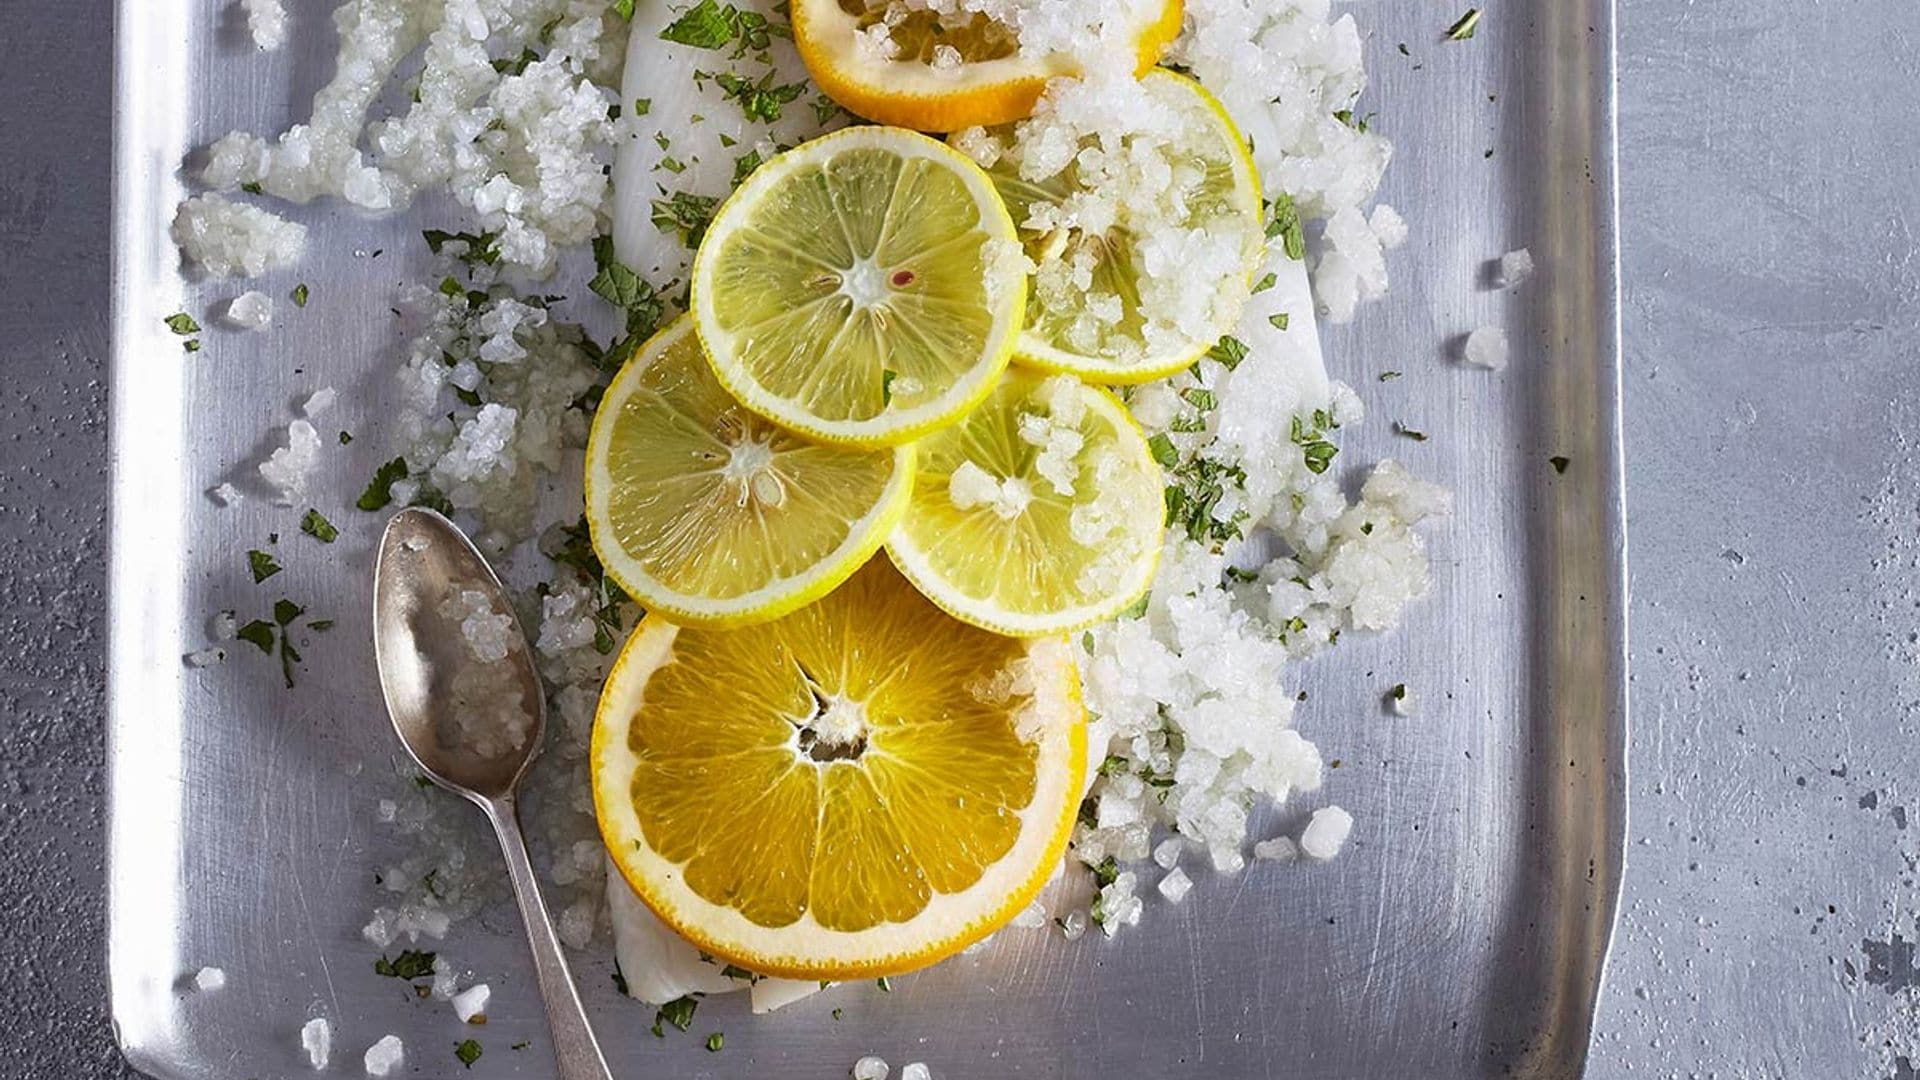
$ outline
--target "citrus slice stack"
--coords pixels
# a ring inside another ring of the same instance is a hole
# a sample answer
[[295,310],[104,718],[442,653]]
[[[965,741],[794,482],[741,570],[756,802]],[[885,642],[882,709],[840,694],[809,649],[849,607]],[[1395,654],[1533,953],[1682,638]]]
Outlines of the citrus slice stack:
[[887,542],[888,552],[901,571],[943,609],[972,624],[1006,635],[1065,633],[1117,616],[1146,592],[1156,569],[1164,538],[1163,479],[1148,444],[1126,408],[1109,392],[1086,386],[1072,376],[1052,376],[1017,367],[1010,370],[992,395],[960,424],[936,433],[918,444],[917,478],[909,511]]
[[[978,125],[1006,123],[1028,116],[1051,77],[1081,74],[1082,62],[1063,51],[1034,56],[1022,51],[1016,31],[980,12],[958,20],[902,3],[865,0],[793,0],[792,23],[796,46],[812,77],[829,96],[851,112],[874,121],[922,131],[947,132]],[[1182,0],[1113,0],[1113,16],[1127,21],[1115,34],[1130,42],[1137,73],[1150,69],[1182,28]]]
[[645,343],[613,379],[595,415],[587,449],[586,514],[596,551],[609,575],[648,609],[694,625],[733,625],[778,617],[831,591],[871,557],[904,509],[914,473],[910,447],[869,450],[816,444],[783,431],[738,405],[716,381],[685,316]]
[[605,686],[595,724],[591,758],[595,803],[606,846],[630,885],[658,916],[702,950],[757,972],[806,980],[869,977],[922,967],[982,937],[1029,903],[1062,858],[1084,777],[1085,718],[1070,647],[1063,639],[1025,643],[966,627],[927,602],[883,559],[875,559],[829,597],[779,620],[733,631],[683,629],[650,615],[630,638]]
[[[1141,89],[1174,115],[1178,142],[1158,144],[1138,157],[1155,157],[1167,173],[1139,183],[1097,231],[1068,225],[1035,229],[1029,225],[1084,214],[1074,203],[1104,197],[1080,174],[1078,161],[1042,181],[1023,178],[1018,155],[1003,157],[989,170],[1043,278],[1028,300],[1027,325],[1019,341],[1019,357],[1034,365],[1104,383],[1138,383],[1168,376],[1192,364],[1236,324],[1264,252],[1261,187],[1248,146],[1220,103],[1194,80],[1158,68],[1141,79]],[[1197,252],[1212,254],[1223,247],[1228,257],[1203,264],[1218,268],[1209,275],[1190,266]],[[1169,330],[1168,310],[1196,306],[1197,316],[1181,319],[1176,333]],[[1106,168],[1120,170],[1138,149],[1130,145],[1123,154],[1107,154]],[[1172,295],[1142,299],[1148,277]],[[1044,287],[1050,270],[1058,283],[1079,278],[1077,287]],[[1101,318],[1091,295],[1113,308]],[[997,133],[1011,142],[1011,130]]]
[[858,127],[823,136],[776,157],[755,171],[719,209],[695,258],[691,295],[698,334],[721,382],[745,405],[779,424],[820,440],[859,445],[897,445],[955,420],[988,391],[1009,360],[1024,315],[1026,277],[1012,222],[987,176],[965,156],[930,138],[896,128]]

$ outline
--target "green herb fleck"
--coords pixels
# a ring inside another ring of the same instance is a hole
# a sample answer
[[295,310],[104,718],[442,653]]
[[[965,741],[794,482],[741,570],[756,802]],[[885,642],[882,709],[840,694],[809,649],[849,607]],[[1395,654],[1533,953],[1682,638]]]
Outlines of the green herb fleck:
[[670,1024],[677,1029],[684,1032],[688,1029],[699,1003],[695,997],[686,995],[664,1004],[657,1010],[655,1024],[656,1032],[663,1023]]
[[253,644],[264,653],[271,655],[275,639],[275,629],[272,623],[257,619],[248,623],[237,631],[236,635],[239,639]]
[[754,983],[760,980],[760,976],[742,967],[732,964],[728,964],[723,967],[721,974],[729,979],[744,980]]
[[199,352],[202,348],[202,343],[198,338],[186,340],[183,344],[184,351],[191,353]]
[[1252,294],[1258,294],[1273,288],[1277,283],[1277,274],[1273,272],[1267,272],[1251,289]]
[[1283,312],[1270,315],[1268,321],[1277,329],[1284,332],[1288,330],[1290,322],[1290,314]]
[[498,261],[500,254],[497,246],[498,236],[490,232],[482,233],[454,232],[430,229],[423,231],[422,235],[432,254],[442,254],[445,247],[449,242],[459,242],[463,247],[457,258],[470,266],[477,263],[491,265]]
[[1397,420],[1392,423],[1392,428],[1395,433],[1416,441],[1428,441],[1429,435],[1422,431],[1410,427]]
[[167,317],[163,320],[166,326],[176,335],[185,336],[200,332],[202,328],[190,314],[183,311]]
[[316,509],[310,508],[303,516],[300,527],[302,532],[314,537],[323,543],[332,543],[338,538],[338,529]]
[[307,306],[311,293],[310,287],[305,282],[297,284],[291,291],[290,297],[295,306],[302,309]]
[[1143,595],[1121,612],[1118,617],[1123,618],[1136,619],[1145,615],[1150,604],[1151,596],[1150,593]]
[[880,991],[890,993],[892,990],[890,979],[886,976],[882,976],[875,981]]
[[[510,1049],[517,1051],[526,1049],[531,1045],[529,1040],[523,1040],[511,1044]],[[626,2],[631,2],[631,0],[626,0]]]
[[457,1044],[454,1049],[454,1053],[457,1059],[468,1069],[482,1056],[482,1048],[478,1042],[469,1038]]
[[357,509],[370,512],[380,510],[392,502],[392,487],[394,483],[407,477],[408,467],[404,457],[397,457],[378,467],[372,480],[356,501]]
[[844,1008],[840,1007],[835,1007],[830,1014],[835,1021],[841,1021],[844,1017]]
[[257,181],[248,181],[240,185],[241,190],[247,193],[255,195],[261,195],[265,193],[262,184]]
[[1570,464],[1570,457],[1556,455],[1549,458],[1549,462],[1557,474],[1565,474]]
[[303,608],[287,599],[283,598],[276,601],[273,608],[275,622],[282,627],[287,627],[304,612]]
[[1177,465],[1180,460],[1179,454],[1169,436],[1165,432],[1153,435],[1148,441],[1150,452],[1154,460],[1164,467],[1171,468]]
[[748,120],[771,124],[782,118],[782,106],[795,100],[806,90],[805,81],[785,84],[775,84],[777,71],[770,69],[757,82],[730,72],[717,73],[714,78],[727,99],[737,102]]
[[1326,472],[1338,451],[1338,447],[1325,439],[1321,429],[1328,425],[1324,422],[1331,419],[1321,411],[1315,411],[1315,426],[1309,428],[1297,415],[1292,422],[1291,441],[1302,448],[1304,462],[1311,473],[1320,474]]
[[603,235],[595,238],[593,250],[598,271],[589,284],[590,290],[623,311],[626,318],[626,333],[629,339],[643,339],[654,332],[665,313],[664,302],[655,288],[637,273],[620,262],[615,254],[611,237]]
[[456,399],[466,406],[477,408],[482,406],[483,400],[477,391],[455,386],[454,391]]
[[1224,335],[1209,349],[1207,356],[1226,367],[1230,371],[1235,370],[1248,354],[1248,347],[1240,340],[1230,335]]
[[1179,392],[1181,397],[1196,408],[1203,411],[1210,411],[1217,407],[1218,401],[1217,396],[1213,391],[1195,387],[1186,389]]
[[649,115],[651,110],[652,102],[650,98],[636,98],[633,103],[633,115],[637,117]]
[[736,159],[733,180],[735,187],[742,183],[763,163],[764,159],[758,150],[752,150]]
[[1381,373],[1378,377],[1378,381],[1385,382],[1400,378],[1403,373],[1397,370],[1389,370]]
[[247,556],[250,572],[256,584],[264,581],[280,572],[282,568],[271,554],[260,550],[248,550]]
[[710,1035],[705,1042],[706,1049],[710,1052],[719,1052],[724,1046],[724,1034],[716,1032]]
[[331,630],[335,625],[335,620],[331,619],[326,619],[322,620],[314,620],[309,622],[308,626],[311,630],[323,633]]
[[893,397],[893,385],[898,377],[898,373],[890,369],[882,369],[882,389],[883,407],[890,405]]
[[1474,37],[1483,13],[1479,8],[1470,8],[1447,29],[1445,36],[1447,40],[1456,41],[1468,40]]
[[1266,229],[1267,239],[1281,239],[1284,252],[1288,258],[1298,261],[1305,257],[1305,244],[1303,226],[1296,205],[1290,195],[1283,193],[1270,202],[1271,218]]
[[422,978],[432,975],[436,953],[404,949],[397,958],[390,960],[383,954],[374,964],[375,974],[407,980]]
[[624,996],[630,996],[629,986],[621,969],[618,959],[616,957],[614,969],[612,973],[612,980],[617,992]]
[[718,205],[718,198],[682,191],[677,191],[651,201],[651,222],[662,232],[676,235],[688,249],[697,249]]
[[684,13],[660,32],[659,37],[667,41],[699,48],[718,49],[732,41],[738,31],[738,13],[730,4],[724,7],[713,0],[701,0],[698,4]]
[[1118,875],[1118,869],[1117,862],[1114,856],[1109,855],[1099,863],[1089,867],[1096,887],[1103,888],[1114,883]]

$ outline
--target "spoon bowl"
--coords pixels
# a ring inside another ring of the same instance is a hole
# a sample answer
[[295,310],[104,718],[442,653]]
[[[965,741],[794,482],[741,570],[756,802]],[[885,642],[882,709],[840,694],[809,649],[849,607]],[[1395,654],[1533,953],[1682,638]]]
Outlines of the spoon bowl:
[[[511,794],[538,750],[545,726],[545,695],[527,641],[505,591],[491,567],[462,531],[437,512],[415,507],[394,514],[383,534],[375,569],[374,638],[377,665],[388,711],[400,740],[424,773],[442,786],[471,797],[498,798]],[[504,655],[488,663],[479,659],[463,629],[463,619],[484,603],[494,627],[509,619],[497,638]],[[471,739],[476,704],[496,719],[518,712],[526,726],[511,738]],[[469,687],[483,683],[491,700],[475,702]],[[461,603],[476,595],[485,599]]]
[[375,569],[374,643],[382,690],[395,731],[411,757],[433,782],[474,802],[486,813],[505,854],[507,871],[526,927],[561,1080],[612,1080],[590,1026],[534,873],[517,817],[515,790],[542,741],[546,698],[531,653],[508,595],[484,557],[452,522],[432,510],[411,507],[394,515],[383,534]]

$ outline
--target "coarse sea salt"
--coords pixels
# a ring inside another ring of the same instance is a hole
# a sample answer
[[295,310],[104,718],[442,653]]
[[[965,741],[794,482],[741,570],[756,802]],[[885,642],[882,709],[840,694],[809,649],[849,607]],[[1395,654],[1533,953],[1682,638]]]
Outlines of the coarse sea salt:
[[194,989],[201,992],[217,991],[224,988],[227,982],[227,976],[222,968],[209,966],[200,968],[191,979]]
[[209,490],[208,494],[215,502],[224,507],[238,504],[244,498],[243,494],[236,486],[229,482],[223,482]]
[[883,1059],[874,1055],[860,1057],[853,1065],[850,1071],[853,1080],[887,1080],[890,1070],[888,1063]]
[[900,1076],[900,1080],[931,1080],[932,1074],[928,1066],[919,1062],[912,1062],[903,1067]]
[[183,660],[190,668],[201,668],[225,661],[226,656],[225,650],[215,647],[210,647],[190,652],[184,655]]
[[332,386],[325,386],[312,393],[302,404],[301,411],[307,418],[316,418],[331,409],[337,400],[337,392]]
[[170,234],[189,262],[211,277],[250,277],[293,264],[304,254],[307,238],[306,226],[280,218],[266,210],[210,194],[187,199],[178,206]]
[[1313,859],[1326,860],[1335,857],[1344,845],[1353,827],[1353,818],[1348,812],[1336,805],[1315,810],[1300,838],[1299,847],[1302,852]]
[[1466,339],[1463,350],[1463,358],[1468,364],[1497,371],[1506,368],[1509,358],[1509,346],[1506,331],[1499,326],[1483,325],[1473,330]]
[[241,294],[228,302],[223,317],[230,325],[247,330],[261,330],[271,324],[273,313],[273,300],[255,289]]
[[287,35],[288,16],[280,0],[241,0],[246,16],[250,36],[258,49],[274,52],[284,45]]
[[1508,288],[1517,287],[1533,275],[1535,268],[1533,257],[1528,249],[1522,248],[1502,254],[1499,261],[1502,284]]
[[404,1044],[397,1035],[389,1034],[384,1036],[369,1047],[363,1055],[363,1067],[366,1074],[375,1077],[386,1077],[404,1061]]
[[1192,881],[1184,871],[1176,867],[1165,874],[1157,884],[1157,891],[1170,903],[1179,904],[1192,888]]
[[324,1070],[329,1066],[331,1056],[332,1034],[330,1021],[323,1017],[316,1017],[307,1021],[302,1027],[300,1033],[301,1046],[307,1056],[310,1067],[315,1070]]
[[317,466],[322,443],[314,426],[307,419],[295,419],[287,427],[287,445],[272,452],[268,460],[258,466],[259,475],[277,492],[276,503],[285,506],[292,506],[305,500],[312,475]]
[[458,1019],[463,1023],[485,1022],[485,1011],[490,999],[491,991],[487,983],[478,983],[451,996],[450,1002]]

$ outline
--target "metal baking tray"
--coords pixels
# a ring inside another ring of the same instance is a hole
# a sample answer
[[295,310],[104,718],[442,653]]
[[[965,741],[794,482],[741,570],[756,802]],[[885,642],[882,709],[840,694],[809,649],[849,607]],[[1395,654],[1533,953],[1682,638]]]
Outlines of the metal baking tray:
[[[1493,6],[1470,42],[1442,40],[1454,12],[1425,5],[1357,5],[1373,82],[1361,105],[1397,145],[1382,195],[1413,223],[1412,240],[1391,258],[1392,293],[1324,336],[1331,372],[1361,389],[1371,420],[1346,434],[1342,465],[1393,456],[1455,490],[1457,513],[1431,540],[1435,589],[1394,636],[1351,641],[1299,670],[1309,698],[1297,722],[1338,765],[1320,797],[1352,809],[1359,823],[1346,853],[1322,866],[1255,864],[1234,880],[1200,872],[1192,896],[1110,941],[1009,931],[981,952],[898,981],[891,993],[858,985],[752,1019],[742,994],[707,1002],[689,1034],[655,1040],[650,1009],[616,997],[607,957],[579,957],[575,971],[620,1075],[838,1077],[863,1053],[929,1064],[940,1077],[1573,1077],[1581,1074],[1622,871],[1625,804],[1625,595],[1616,260],[1613,19],[1610,0]],[[387,1031],[407,1040],[409,1076],[540,1076],[550,1071],[543,1021],[512,914],[462,928],[444,948],[494,985],[490,1024],[476,1032],[373,972],[358,930],[377,895],[371,874],[390,842],[373,822],[394,755],[364,638],[373,529],[363,514],[332,548],[317,548],[262,498],[223,511],[204,492],[258,462],[305,393],[331,383],[343,401],[329,420],[359,437],[332,452],[316,504],[340,518],[388,444],[369,406],[387,384],[398,337],[381,318],[394,286],[426,272],[417,230],[449,223],[444,207],[380,219],[327,202],[294,212],[317,231],[305,264],[261,286],[280,296],[304,280],[313,300],[257,337],[209,329],[205,350],[188,356],[160,320],[240,291],[186,283],[164,228],[184,190],[181,159],[228,128],[283,129],[330,69],[329,2],[295,3],[293,46],[280,54],[255,54],[225,0],[121,0],[116,89],[109,936],[112,1013],[121,1045],[140,1069],[167,1078],[307,1075],[296,1032],[317,1007],[336,1023],[335,1073],[359,1074],[359,1051]],[[256,655],[196,673],[180,657],[207,643],[206,615],[236,608],[244,621],[284,594],[341,627],[310,642],[299,689]],[[1509,328],[1515,360],[1497,375],[1460,364],[1459,338],[1486,321]],[[296,552],[270,590],[250,583],[243,554],[276,531]],[[1517,290],[1494,290],[1488,260],[1529,246],[1540,273]],[[206,963],[227,970],[225,991],[187,994],[181,977]],[[1403,681],[1424,701],[1415,717],[1391,716],[1381,695]],[[1261,836],[1300,824],[1304,803],[1255,821]],[[450,1048],[477,1032],[487,1055],[466,1073]],[[1424,443],[1394,433],[1393,420],[1429,434]],[[725,1032],[723,1052],[704,1050],[707,1031]],[[489,844],[474,814],[475,855]]]

